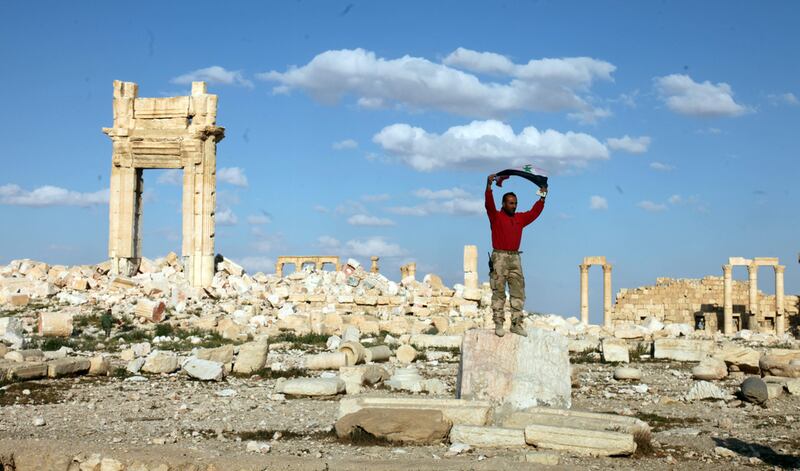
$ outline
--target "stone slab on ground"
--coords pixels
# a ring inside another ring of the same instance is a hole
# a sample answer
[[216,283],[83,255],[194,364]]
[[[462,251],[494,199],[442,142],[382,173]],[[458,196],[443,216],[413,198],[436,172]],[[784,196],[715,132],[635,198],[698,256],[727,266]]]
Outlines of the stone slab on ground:
[[589,430],[570,427],[562,427],[543,425],[530,425],[525,428],[526,442],[539,448],[568,451],[574,453],[595,456],[626,456],[632,454],[637,450],[633,435],[629,433]]
[[43,362],[15,362],[14,364],[8,365],[5,377],[10,380],[26,380],[43,378],[47,376],[48,370],[48,365]]
[[654,343],[654,358],[659,359],[667,359],[676,361],[699,362],[717,351],[715,342],[711,340],[689,339],[668,339],[656,339]]
[[289,395],[300,396],[327,396],[336,395],[345,391],[345,382],[338,378],[296,378],[290,379],[279,384],[277,388],[277,392]]
[[337,436],[341,438],[351,437],[355,433],[361,431],[393,443],[410,444],[426,444],[441,443],[447,436],[453,424],[446,420],[440,411],[413,409],[365,408],[353,413],[348,414],[337,420],[335,427]]
[[527,447],[524,430],[520,429],[482,426],[458,425],[454,425],[450,431],[449,437],[450,443],[463,443],[475,447],[497,447],[501,448],[520,447]]
[[340,400],[338,418],[365,408],[415,409],[439,411],[448,421],[458,425],[484,425],[488,423],[491,417],[492,407],[488,401],[471,401],[455,399],[394,398],[378,397],[362,397],[360,398],[344,398]]
[[530,327],[526,338],[516,335],[496,336],[493,330],[475,329],[465,332],[456,390],[458,398],[496,401],[505,404],[507,409],[514,410],[543,405],[565,408],[571,407],[571,385],[567,339],[558,333]]
[[445,348],[460,349],[463,339],[462,335],[441,335],[419,334],[415,334],[410,337],[410,344],[416,347],[423,348]]
[[76,374],[83,374],[88,373],[91,363],[89,359],[79,358],[64,358],[51,361],[47,363],[48,367],[48,377],[55,378]]
[[215,361],[196,358],[193,357],[188,359],[183,363],[182,368],[190,377],[205,381],[220,381],[224,376],[225,371],[223,363]]

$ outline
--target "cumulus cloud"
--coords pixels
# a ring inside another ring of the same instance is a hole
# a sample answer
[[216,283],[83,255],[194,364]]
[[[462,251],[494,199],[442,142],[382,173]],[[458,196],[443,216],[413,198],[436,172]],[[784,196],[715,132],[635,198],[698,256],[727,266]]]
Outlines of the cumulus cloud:
[[674,194],[668,198],[668,202],[673,205],[682,203],[683,202],[683,198],[679,195],[678,194]]
[[485,213],[484,205],[484,201],[480,199],[454,199],[442,201],[440,200],[432,201],[428,201],[418,205],[391,207],[386,210],[395,214],[409,216],[427,216],[433,214],[462,215],[473,215]]
[[233,212],[230,208],[224,207],[226,208],[220,208],[216,213],[216,224],[222,226],[232,226],[238,224],[238,218]]
[[248,256],[235,259],[235,262],[243,266],[248,273],[265,272],[274,272],[275,268],[275,259],[263,256]]
[[335,213],[341,215],[346,215],[363,214],[368,212],[368,211],[365,205],[358,201],[348,200],[338,205],[335,209]]
[[590,108],[567,114],[568,118],[576,121],[581,124],[592,125],[603,119],[611,117],[614,114],[607,108]]
[[570,132],[562,133],[551,129],[541,131],[531,126],[525,128],[517,135],[511,126],[496,120],[474,121],[466,125],[451,127],[442,134],[430,133],[423,129],[405,124],[395,124],[385,127],[372,138],[387,152],[418,171],[429,171],[444,168],[480,168],[504,166],[519,166],[535,161],[537,165],[553,171],[564,170],[571,167],[582,167],[592,160],[604,160],[609,158],[608,148],[589,134]]
[[355,214],[347,219],[348,224],[356,226],[391,226],[395,225],[394,221],[386,218],[382,218],[374,216],[363,214]]
[[651,142],[651,138],[648,136],[643,136],[635,138],[626,135],[621,138],[611,138],[607,139],[606,144],[611,150],[619,150],[634,154],[641,154],[646,152]]
[[[515,64],[502,55],[489,52],[480,52],[459,48],[447,57],[442,64],[424,58],[405,56],[395,59],[378,58],[375,53],[362,49],[331,50],[318,54],[307,64],[299,67],[293,66],[284,72],[272,71],[256,75],[260,79],[278,83],[273,89],[273,93],[286,93],[293,89],[302,89],[323,103],[335,103],[347,95],[355,96],[359,105],[368,108],[384,107],[393,104],[415,109],[433,109],[467,116],[483,118],[499,117],[516,111],[542,111],[583,110],[592,108],[582,95],[587,93],[595,80],[611,81],[615,66],[607,62],[587,57],[551,58],[532,60],[524,64]],[[477,76],[464,70],[501,75],[502,81],[483,81]]]
[[245,78],[241,71],[230,71],[220,66],[214,66],[195,70],[185,74],[175,77],[170,80],[171,83],[188,85],[195,81],[203,81],[214,84],[233,85],[243,86],[249,88],[253,87],[253,82]]
[[608,206],[607,199],[601,196],[594,195],[590,197],[590,210],[607,210]]
[[772,94],[768,95],[769,102],[773,105],[777,105],[784,104],[796,106],[800,105],[800,101],[791,91],[786,93],[776,94]]
[[335,142],[331,145],[334,150],[345,150],[354,149],[358,148],[358,142],[352,139],[346,139],[341,141]]
[[366,239],[356,239],[347,241],[344,245],[343,248],[345,254],[364,258],[373,256],[384,257],[397,257],[405,255],[408,252],[397,244],[388,242],[383,237],[371,237]]
[[672,166],[664,163],[658,162],[653,162],[648,166],[652,169],[657,171],[666,172],[673,170],[675,168]]
[[424,199],[446,199],[470,197],[470,194],[466,191],[458,187],[450,189],[434,190],[423,188],[414,191],[413,194],[418,197]]
[[317,238],[317,246],[324,250],[332,251],[336,251],[341,248],[341,244],[339,240],[331,236],[324,235]]
[[222,168],[217,171],[217,179],[222,182],[241,187],[248,187],[248,181],[243,169],[238,167],[231,167],[229,168]]
[[657,203],[647,200],[638,202],[637,206],[642,209],[649,212],[660,212],[666,210],[667,206],[665,204]]
[[713,85],[709,80],[701,83],[695,82],[690,76],[681,74],[673,74],[662,77],[655,78],[656,88],[669,109],[679,114],[702,117],[732,117],[742,115],[749,110],[745,107],[735,102],[732,89],[729,84],[722,82]]
[[163,172],[159,175],[157,179],[157,183],[161,184],[174,185],[183,185],[183,171],[176,169],[171,169]]
[[26,190],[15,184],[0,185],[0,204],[20,206],[40,207],[55,206],[73,206],[86,207],[107,204],[109,200],[109,190],[105,189],[94,192],[83,193],[49,185],[42,186],[30,191]]

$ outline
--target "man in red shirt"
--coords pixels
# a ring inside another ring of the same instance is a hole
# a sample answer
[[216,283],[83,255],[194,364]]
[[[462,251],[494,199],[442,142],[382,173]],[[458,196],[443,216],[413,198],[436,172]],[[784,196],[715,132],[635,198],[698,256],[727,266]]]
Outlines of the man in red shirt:
[[501,210],[496,209],[491,186],[497,176],[493,174],[488,176],[485,194],[485,206],[491,227],[493,251],[491,257],[490,282],[493,294],[492,301],[493,319],[495,323],[495,334],[501,337],[505,334],[503,326],[505,320],[504,307],[506,299],[505,288],[507,282],[509,288],[511,312],[511,332],[523,336],[528,336],[522,325],[523,318],[522,313],[525,297],[524,278],[522,270],[519,249],[523,228],[535,220],[543,211],[547,188],[542,188],[542,195],[529,211],[516,213],[517,203],[516,195],[510,192],[503,195]]

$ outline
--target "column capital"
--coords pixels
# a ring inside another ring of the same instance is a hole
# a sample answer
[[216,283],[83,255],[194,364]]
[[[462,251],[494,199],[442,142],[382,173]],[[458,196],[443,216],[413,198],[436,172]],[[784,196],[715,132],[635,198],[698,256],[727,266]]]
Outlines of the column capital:
[[758,271],[759,266],[757,264],[753,263],[747,265],[747,269],[749,274],[757,273]]
[[727,274],[732,273],[732,265],[728,264],[723,264],[722,267],[724,273]]
[[588,271],[590,265],[585,264],[581,264],[580,263],[579,268],[581,272]]
[[774,267],[775,273],[784,273],[785,271],[786,266],[784,265],[775,265]]
[[611,272],[613,267],[613,265],[609,264],[603,264],[602,267],[604,272]]

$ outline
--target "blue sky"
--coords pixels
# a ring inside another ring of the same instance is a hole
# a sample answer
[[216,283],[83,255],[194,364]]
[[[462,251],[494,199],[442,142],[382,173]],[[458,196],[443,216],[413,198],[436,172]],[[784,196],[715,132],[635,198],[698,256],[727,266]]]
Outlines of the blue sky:
[[[400,263],[415,260],[421,274],[435,271],[451,283],[460,281],[463,244],[478,244],[484,281],[491,234],[481,203],[486,174],[527,161],[549,171],[552,191],[542,216],[526,230],[522,245],[529,309],[571,315],[578,313],[578,265],[585,255],[606,255],[614,265],[614,289],[653,284],[657,276],[696,277],[719,273],[728,256],[778,256],[786,266],[786,291],[798,293],[798,149],[796,137],[800,115],[800,35],[796,27],[800,6],[795,2],[419,2],[291,2],[215,2],[137,2],[134,9],[100,2],[6,2],[0,38],[2,125],[6,135],[0,177],[0,263],[24,257],[55,263],[95,263],[106,258],[108,211],[106,202],[112,145],[99,128],[111,125],[112,80],[137,81],[140,96],[187,95],[191,79],[205,79],[219,99],[218,123],[228,130],[218,149],[219,189],[217,250],[254,270],[270,268],[276,255],[332,253],[368,261],[368,254],[381,255],[383,271],[398,279]],[[145,172],[144,255],[154,257],[180,249],[180,190],[169,171]],[[591,320],[598,323],[602,309],[600,269],[590,273]],[[508,181],[523,206],[533,203],[535,188],[523,181]],[[760,271],[762,289],[774,292],[771,269]],[[745,280],[747,271],[739,267],[733,277]]]

